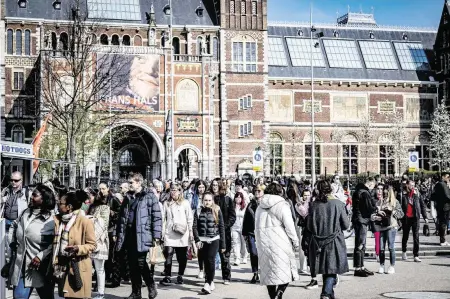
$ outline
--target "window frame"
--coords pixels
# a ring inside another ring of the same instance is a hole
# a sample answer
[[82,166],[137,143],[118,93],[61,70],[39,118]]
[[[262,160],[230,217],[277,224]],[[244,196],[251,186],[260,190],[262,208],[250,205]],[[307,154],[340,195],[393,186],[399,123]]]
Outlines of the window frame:
[[[342,161],[343,165],[342,170],[344,175],[355,176],[353,175],[358,175],[359,171],[359,148],[358,144],[353,143],[349,143],[347,144],[343,144],[342,147]],[[352,165],[353,166],[354,166],[353,162],[354,163],[356,163],[356,171],[353,171]],[[353,155],[354,150],[355,148],[356,155]],[[349,148],[346,152],[345,148],[347,147]],[[348,171],[346,171],[346,166],[348,166]]]
[[[12,142],[23,143],[25,142],[25,130],[22,124],[17,124],[13,126],[11,130],[11,140]],[[20,134],[18,135],[21,136],[21,140],[19,137],[19,140],[15,140],[17,139],[15,138],[16,134]]]
[[[13,91],[19,91],[23,89],[25,82],[25,71],[22,69],[13,69],[12,74],[12,84],[11,86]],[[20,74],[22,75],[20,79]],[[16,77],[16,73],[17,75],[17,80]]]
[[[258,47],[257,42],[253,40],[252,41],[236,40],[232,42],[232,71],[242,73],[256,73],[258,70]],[[254,48],[254,49],[249,49],[250,47]],[[249,50],[251,52],[254,52],[249,54]]]
[[27,30],[24,30],[24,55],[30,56],[32,52],[31,47],[31,31],[29,29],[25,29]]
[[14,118],[23,118],[23,117],[26,113],[26,103],[25,99],[19,98],[17,99],[16,99],[13,105],[13,114]]
[[12,29],[8,29],[7,32],[6,37],[7,41],[6,52],[7,55],[14,55],[14,30]]
[[[396,168],[395,158],[390,155],[391,148],[390,150],[391,145],[385,144],[381,144],[378,146],[379,162],[379,171],[380,175],[391,176],[395,175],[395,166]],[[381,155],[382,151],[382,147],[385,148],[384,152],[385,152],[384,156]],[[390,172],[390,167],[392,170],[392,172]],[[382,168],[384,168],[384,171],[382,171]]]
[[253,125],[251,121],[247,121],[249,122],[239,124],[238,135],[239,138],[248,137],[246,136],[253,135]]
[[[280,134],[278,133],[272,133],[270,134],[269,145],[269,155],[270,159],[269,164],[269,168],[270,174],[278,175],[278,174],[282,175],[284,170],[284,142]],[[281,173],[275,173],[275,171],[279,172]],[[274,155],[278,153],[280,154],[278,155]]]
[[[304,147],[304,173],[307,175],[312,175],[312,157],[311,152],[312,154],[312,144],[305,144]],[[315,152],[316,156],[315,158],[316,166],[316,175],[320,175],[321,171],[322,161],[322,154],[321,145],[319,144],[315,144],[315,148],[316,148]],[[307,152],[309,152],[308,156]]]
[[17,29],[15,33],[16,40],[15,55],[22,55],[23,53],[22,49],[23,47],[23,40],[22,31],[21,29]]
[[238,99],[239,103],[238,105],[238,109],[239,111],[243,111],[252,109],[253,105],[252,95],[250,94],[243,96]]

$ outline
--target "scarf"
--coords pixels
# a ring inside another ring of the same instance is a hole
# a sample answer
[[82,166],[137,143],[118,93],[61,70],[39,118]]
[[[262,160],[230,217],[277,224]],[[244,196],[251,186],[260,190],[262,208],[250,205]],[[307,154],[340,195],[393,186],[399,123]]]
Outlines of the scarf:
[[71,228],[75,222],[78,215],[84,215],[84,212],[81,210],[77,210],[72,213],[63,215],[62,214],[61,221],[57,235],[55,237],[55,241],[56,247],[54,251],[53,258],[53,262],[55,270],[53,275],[58,278],[62,278],[67,274],[68,264],[60,265],[58,262],[58,257],[60,256],[69,257],[69,253],[64,250],[69,245],[69,232]]
[[413,197],[415,193],[415,190],[414,189],[410,191],[408,199],[408,203],[411,205],[413,205]]

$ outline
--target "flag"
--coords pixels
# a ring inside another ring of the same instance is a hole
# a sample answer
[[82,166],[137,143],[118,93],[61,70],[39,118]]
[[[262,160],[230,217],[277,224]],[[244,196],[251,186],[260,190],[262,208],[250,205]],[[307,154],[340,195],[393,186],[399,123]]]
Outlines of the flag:
[[[43,123],[32,142],[33,148],[34,157],[37,158],[39,157],[39,152],[41,143],[47,126],[48,120],[51,114],[49,112],[45,118]],[[37,160],[33,160],[33,175],[35,174],[39,166],[39,161]]]

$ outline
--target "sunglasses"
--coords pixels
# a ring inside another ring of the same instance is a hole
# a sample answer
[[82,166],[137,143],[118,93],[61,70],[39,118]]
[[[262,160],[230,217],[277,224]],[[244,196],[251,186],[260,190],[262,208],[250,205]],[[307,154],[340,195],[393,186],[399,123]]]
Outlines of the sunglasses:
[[22,180],[20,179],[11,179],[11,182],[19,182]]

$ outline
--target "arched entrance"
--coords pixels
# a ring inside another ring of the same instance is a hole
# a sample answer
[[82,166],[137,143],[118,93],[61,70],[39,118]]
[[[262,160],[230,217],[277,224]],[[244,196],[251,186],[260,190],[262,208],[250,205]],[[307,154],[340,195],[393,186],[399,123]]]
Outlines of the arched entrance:
[[[111,132],[112,136],[112,171],[114,180],[125,178],[132,173],[141,173],[145,179],[150,180],[160,177],[162,174],[162,167],[160,145],[155,138],[160,138],[153,132],[143,128],[140,126],[127,124],[113,128]],[[102,159],[104,166],[102,171],[102,175],[109,175],[109,133],[104,136],[105,143],[108,145],[102,152]]]
[[179,152],[177,160],[177,178],[181,180],[191,180],[194,178],[200,178],[199,167],[199,157],[196,151],[190,148],[184,148]]

